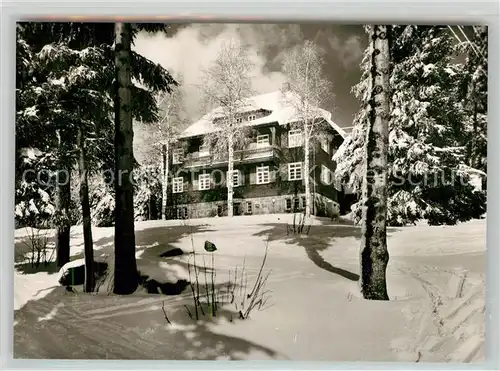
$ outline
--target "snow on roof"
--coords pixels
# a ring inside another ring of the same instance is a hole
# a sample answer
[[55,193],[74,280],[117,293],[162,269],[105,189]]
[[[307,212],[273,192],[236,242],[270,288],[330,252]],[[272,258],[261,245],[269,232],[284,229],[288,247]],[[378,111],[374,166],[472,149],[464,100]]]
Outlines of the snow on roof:
[[[294,121],[295,113],[295,109],[289,102],[293,99],[297,99],[293,93],[289,92],[275,91],[276,92],[258,95],[250,98],[244,103],[245,111],[250,111],[260,109],[271,111],[271,114],[246,123],[244,124],[250,126],[255,126],[268,123],[277,122],[280,126]],[[221,117],[223,112],[221,107],[218,107],[213,110],[191,125],[179,136],[182,138],[205,135],[216,130],[216,128],[213,124],[213,119],[217,117]],[[321,117],[337,132],[345,139],[346,132],[331,120],[331,113],[323,109],[318,109]]]

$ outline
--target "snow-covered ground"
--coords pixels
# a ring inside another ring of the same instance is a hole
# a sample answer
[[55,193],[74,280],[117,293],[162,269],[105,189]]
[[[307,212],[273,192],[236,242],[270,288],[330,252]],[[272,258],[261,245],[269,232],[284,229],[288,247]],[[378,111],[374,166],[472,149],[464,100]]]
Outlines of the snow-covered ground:
[[[187,262],[193,255],[163,258],[158,255],[175,246],[189,253],[195,247],[198,264],[210,263],[211,255],[202,249],[206,239],[218,246],[214,256],[218,284],[227,281],[229,271],[245,262],[249,285],[257,274],[267,243],[269,250],[265,271],[271,270],[267,287],[271,291],[268,309],[253,311],[249,319],[239,320],[233,306],[220,307],[216,318],[203,317],[197,323],[188,317],[185,305],[192,305],[190,288],[178,296],[153,295],[141,292],[125,297],[104,294],[90,295],[70,293],[58,286],[56,273],[23,271],[19,264],[14,272],[15,298],[14,354],[16,358],[163,359],[271,359],[349,361],[468,362],[484,360],[485,306],[485,272],[486,220],[476,220],[453,227],[430,227],[424,224],[406,228],[389,228],[388,243],[391,257],[388,269],[388,288],[391,302],[366,301],[360,298],[357,287],[359,236],[359,228],[345,223],[335,223],[325,219],[314,219],[308,236],[287,235],[286,224],[291,222],[291,214],[191,220],[187,222],[173,221],[136,222],[138,269],[161,282],[189,278]],[[93,228],[97,260],[112,256],[113,228]],[[72,259],[82,258],[83,242],[81,227],[72,229]],[[16,232],[16,250],[20,250],[25,229]],[[171,323],[166,322],[162,304]]]

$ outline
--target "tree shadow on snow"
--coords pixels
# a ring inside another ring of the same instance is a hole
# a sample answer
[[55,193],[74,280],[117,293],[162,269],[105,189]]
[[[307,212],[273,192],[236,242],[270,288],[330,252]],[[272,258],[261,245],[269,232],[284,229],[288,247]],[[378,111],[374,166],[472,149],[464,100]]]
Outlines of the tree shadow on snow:
[[[39,230],[40,232],[39,237],[46,238],[46,250],[45,255],[47,259],[46,263],[42,260],[38,266],[35,265],[28,261],[30,255],[33,251],[31,238],[37,236],[30,236],[31,232],[27,232],[32,228],[21,228],[24,234],[20,236],[15,237],[14,244],[14,267],[16,271],[22,274],[35,274],[41,272],[52,274],[57,273],[59,270],[56,263],[55,240],[55,231],[50,229],[46,230]],[[81,238],[81,233],[77,231],[71,231],[70,239]]]
[[[197,321],[190,319],[184,305],[192,306],[192,300],[189,296],[179,297],[156,296],[151,295],[146,299],[140,296],[89,295],[66,292],[63,287],[58,287],[46,296],[38,300],[32,300],[15,312],[14,339],[14,358],[77,359],[179,360],[238,360],[250,358],[267,359],[284,359],[285,357],[266,347],[245,339],[231,335],[233,326],[238,327],[238,313],[226,308],[219,308],[216,319],[204,315]],[[162,302],[168,318],[169,324],[162,309]]]
[[[141,278],[141,284],[148,293],[163,293],[169,295],[179,295],[187,286],[187,274],[179,277],[178,272],[188,272],[188,263],[183,259],[192,253],[191,241],[188,246],[180,248],[174,244],[184,238],[197,233],[211,231],[202,226],[166,226],[164,227],[152,227],[139,230],[135,232],[136,248],[136,262]],[[114,255],[114,236],[108,236],[94,241],[94,260],[107,263],[111,266],[110,261]],[[83,252],[72,256],[72,260],[84,258]],[[202,267],[197,266],[198,270],[203,271]],[[107,273],[112,274],[112,267]]]
[[58,273],[59,269],[55,261],[51,261],[47,263],[42,263],[38,266],[34,266],[33,264],[29,263],[15,263],[15,270],[22,274],[34,274],[44,272],[50,274]]
[[[289,225],[277,224],[268,224],[262,225],[269,228],[255,234],[257,236],[265,236],[270,242],[279,240],[288,244],[301,246],[305,251],[309,259],[317,266],[322,269],[352,281],[359,281],[359,274],[335,266],[328,262],[322,257],[321,252],[331,248],[342,248],[341,238],[354,238],[359,241],[361,237],[361,227],[348,224],[339,224],[326,218],[321,218],[321,225],[311,225],[308,234],[294,234]],[[388,234],[397,230],[394,228],[387,228]],[[305,224],[304,231],[308,231],[309,225]]]
[[[171,245],[188,235],[203,232],[210,232],[211,230],[201,226],[166,226],[164,227],[153,227],[135,231],[136,253],[141,252],[140,259],[158,258],[164,253],[176,247]],[[110,256],[114,254],[114,235],[94,240],[94,258],[98,259],[102,257]],[[72,256],[72,259],[79,259],[84,257],[83,252]],[[188,250],[182,250],[186,254],[190,253],[191,245]]]
[[[157,227],[136,231],[136,243],[142,254],[137,260],[138,267],[145,266],[149,269],[141,274],[147,274],[154,269],[179,289],[170,296],[162,294],[165,283],[152,279],[149,283],[158,283],[155,294],[150,294],[148,286],[131,296],[117,296],[104,293],[86,294],[72,292],[61,286],[44,289],[45,296],[28,302],[14,313],[14,358],[77,359],[128,359],[147,360],[151,359],[186,360],[245,359],[257,353],[257,358],[272,359],[279,356],[272,350],[247,340],[213,331],[223,322],[224,329],[228,330],[239,321],[239,313],[223,308],[218,309],[216,318],[212,319],[206,315],[195,321],[189,317],[186,305],[194,313],[193,299],[188,284],[181,287],[177,284],[185,278],[178,274],[187,270],[187,262],[182,260],[182,256],[161,257],[175,247],[171,245],[184,237],[207,230],[202,227]],[[95,241],[95,256],[98,260],[113,252],[113,236]],[[82,258],[84,254],[77,254],[71,260]],[[226,287],[227,283],[219,283],[216,288]],[[162,302],[168,318],[169,324],[162,309]],[[198,267],[202,273],[204,267]]]

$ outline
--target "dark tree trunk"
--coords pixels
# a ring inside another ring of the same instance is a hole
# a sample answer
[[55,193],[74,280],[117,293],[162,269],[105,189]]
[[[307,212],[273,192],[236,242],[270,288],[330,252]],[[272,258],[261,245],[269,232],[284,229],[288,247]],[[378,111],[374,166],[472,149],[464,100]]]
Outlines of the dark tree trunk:
[[127,23],[115,23],[115,61],[116,77],[115,108],[115,227],[115,252],[114,293],[121,295],[132,294],[138,288],[139,275],[137,269],[135,254],[134,209],[132,176],[133,166],[133,135],[131,105],[131,55],[132,25]]
[[388,166],[387,162],[388,150],[388,130],[390,89],[389,82],[390,54],[389,55],[390,26],[375,25],[370,29],[370,44],[372,56],[371,71],[371,90],[365,153],[366,164],[362,192],[362,239],[360,253],[360,287],[363,298],[373,300],[389,300],[386,281],[386,271],[389,259],[386,234],[387,196],[387,178]]
[[[60,268],[70,261],[70,232],[71,226],[66,216],[63,218],[67,219],[56,227],[56,256],[57,254],[56,263],[58,268]],[[69,213],[71,193],[70,184],[70,179],[68,179],[68,184],[58,184],[56,192],[56,208],[60,214],[67,216]]]
[[85,148],[85,141],[83,137],[81,128],[79,128],[77,138],[77,143],[79,150],[79,164],[80,186],[80,199],[82,210],[83,225],[84,245],[85,275],[84,288],[84,292],[93,292],[95,286],[94,281],[94,269],[93,246],[89,197],[88,182],[88,175]]
[[60,164],[59,169],[61,170],[56,181],[56,212],[59,217],[56,227],[56,239],[55,243],[56,251],[56,263],[58,268],[60,268],[70,261],[70,234],[71,224],[69,219],[71,196],[71,170],[68,166],[67,162],[68,160],[64,158],[64,153],[63,142],[60,133],[58,133],[59,156]]

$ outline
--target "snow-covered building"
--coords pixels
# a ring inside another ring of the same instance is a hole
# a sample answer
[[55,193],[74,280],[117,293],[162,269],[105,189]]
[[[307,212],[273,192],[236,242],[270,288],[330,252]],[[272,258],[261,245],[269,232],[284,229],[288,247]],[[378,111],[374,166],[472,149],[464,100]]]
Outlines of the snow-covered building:
[[[235,174],[230,179],[233,183],[233,215],[241,215],[290,212],[303,209],[305,205],[303,161],[304,163],[303,135],[296,125],[297,117],[293,102],[294,95],[285,88],[271,93],[250,97],[235,119],[243,125],[251,126],[255,134],[246,148],[235,151],[234,162]],[[228,160],[212,154],[211,149],[204,146],[203,137],[221,127],[213,123],[223,115],[220,107],[206,114],[187,128],[179,137],[179,145],[169,157],[171,166],[168,203],[172,211],[171,218],[195,218],[227,215],[227,193],[226,180]],[[312,214],[333,216],[338,210],[337,192],[332,183],[335,164],[331,159],[333,154],[343,141],[346,133],[332,121],[330,112],[320,109],[315,109],[322,128],[320,140],[315,141],[313,148],[310,152],[312,208]]]

